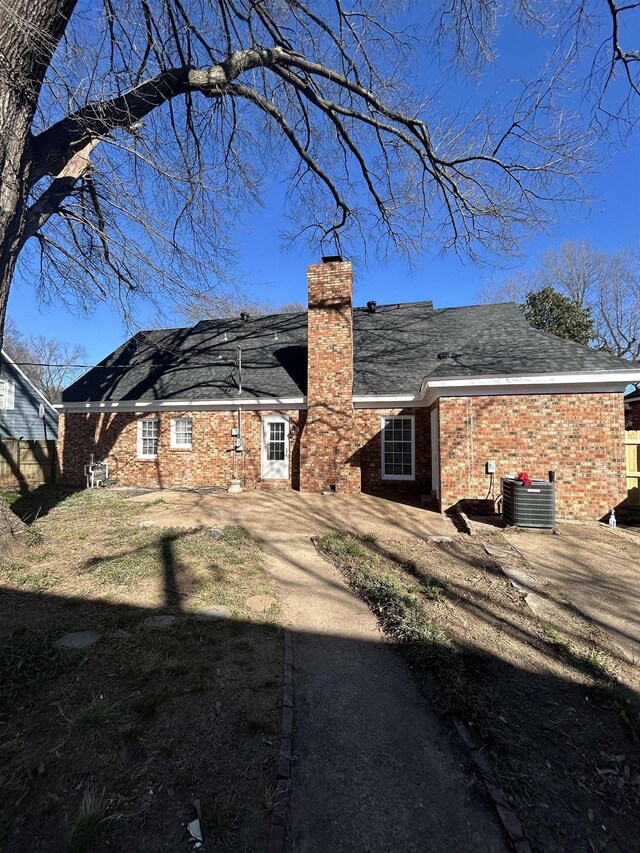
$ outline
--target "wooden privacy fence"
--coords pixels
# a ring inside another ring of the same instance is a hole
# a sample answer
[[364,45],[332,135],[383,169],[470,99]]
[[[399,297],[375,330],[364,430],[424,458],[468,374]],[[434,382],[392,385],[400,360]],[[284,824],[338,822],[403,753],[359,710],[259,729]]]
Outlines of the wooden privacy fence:
[[628,498],[629,508],[636,512],[640,512],[640,430],[625,431],[626,469]]
[[52,440],[34,440],[28,441],[12,439],[0,439],[0,482],[13,485],[19,485],[54,482],[57,468],[57,457],[56,442]]

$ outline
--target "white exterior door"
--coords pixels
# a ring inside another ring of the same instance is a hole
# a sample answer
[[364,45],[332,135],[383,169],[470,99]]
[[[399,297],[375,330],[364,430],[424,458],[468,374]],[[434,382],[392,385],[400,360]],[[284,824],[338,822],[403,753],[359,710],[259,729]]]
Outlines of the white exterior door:
[[263,417],[262,454],[262,479],[289,479],[289,422],[286,416],[275,415]]

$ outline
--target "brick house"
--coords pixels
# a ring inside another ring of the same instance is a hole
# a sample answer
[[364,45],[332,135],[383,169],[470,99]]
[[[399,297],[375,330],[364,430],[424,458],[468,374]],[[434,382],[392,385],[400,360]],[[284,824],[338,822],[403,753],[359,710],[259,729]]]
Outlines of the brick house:
[[[90,454],[110,462],[110,476],[121,485],[156,487],[227,486],[234,475],[246,486],[322,491],[397,490],[430,495],[443,511],[459,501],[497,497],[501,476],[524,469],[537,478],[556,470],[559,517],[599,518],[625,499],[623,395],[625,386],[640,377],[628,362],[530,328],[515,303],[435,310],[431,301],[352,308],[352,265],[336,257],[308,268],[308,312],[199,322],[195,327],[141,332],[69,387],[59,405],[61,476],[67,483],[81,483]],[[484,473],[488,461],[495,462],[495,477]]]

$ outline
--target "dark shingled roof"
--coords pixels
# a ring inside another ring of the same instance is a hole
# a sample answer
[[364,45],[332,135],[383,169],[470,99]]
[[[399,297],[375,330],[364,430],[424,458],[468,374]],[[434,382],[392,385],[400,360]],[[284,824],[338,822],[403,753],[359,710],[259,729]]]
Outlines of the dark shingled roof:
[[[629,362],[530,328],[515,302],[434,310],[431,301],[378,306],[374,314],[363,308],[354,308],[354,347],[355,395],[417,394],[425,375],[432,378],[549,373],[605,372],[630,368]],[[193,327],[140,332],[64,391],[62,402],[182,400],[237,400],[261,397],[299,397],[306,394],[307,351],[307,313],[277,314],[252,318],[203,321]],[[237,347],[242,347],[242,392],[238,393]],[[444,352],[451,354],[445,358],[437,358]]]

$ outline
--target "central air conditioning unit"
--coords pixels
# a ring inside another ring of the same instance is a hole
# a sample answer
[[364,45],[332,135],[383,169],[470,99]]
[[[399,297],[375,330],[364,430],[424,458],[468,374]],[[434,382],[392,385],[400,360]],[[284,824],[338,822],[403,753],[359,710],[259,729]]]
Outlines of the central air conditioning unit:
[[530,485],[526,485],[515,477],[505,477],[502,482],[503,501],[502,512],[503,518],[508,524],[519,527],[532,528],[553,529],[555,525],[555,482],[539,479],[533,479]]

